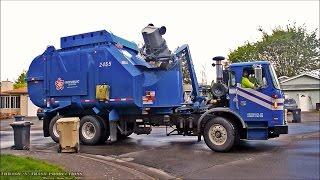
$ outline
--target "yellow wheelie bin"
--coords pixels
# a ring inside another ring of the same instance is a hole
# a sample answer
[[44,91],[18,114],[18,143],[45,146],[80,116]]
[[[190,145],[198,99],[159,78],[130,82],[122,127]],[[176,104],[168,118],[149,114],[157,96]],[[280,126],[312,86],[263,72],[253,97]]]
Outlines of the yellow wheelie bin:
[[64,152],[79,152],[80,148],[79,143],[79,131],[80,121],[78,117],[70,117],[66,118],[61,118],[56,122],[57,124],[57,129],[59,136],[59,144],[58,151],[59,153]]

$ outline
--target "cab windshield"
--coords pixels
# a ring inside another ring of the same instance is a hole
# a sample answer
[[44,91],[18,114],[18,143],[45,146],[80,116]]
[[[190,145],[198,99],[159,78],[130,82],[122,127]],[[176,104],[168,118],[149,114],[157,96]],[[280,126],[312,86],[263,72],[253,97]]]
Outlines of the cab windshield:
[[272,80],[273,84],[276,89],[280,89],[280,85],[278,79],[274,68],[272,64],[271,63],[269,67]]

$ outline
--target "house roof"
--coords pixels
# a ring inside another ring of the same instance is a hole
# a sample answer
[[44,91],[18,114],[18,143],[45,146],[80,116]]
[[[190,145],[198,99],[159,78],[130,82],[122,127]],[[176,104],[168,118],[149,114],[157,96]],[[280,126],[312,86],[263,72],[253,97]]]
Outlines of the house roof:
[[1,92],[0,95],[14,95],[27,94],[28,93],[27,88],[28,87],[23,87],[19,88],[7,91]]
[[282,76],[277,79],[281,82],[289,78],[288,76]]
[[290,81],[294,79],[296,79],[303,76],[308,76],[313,78],[318,79],[320,80],[320,69],[318,69],[308,72],[306,72],[296,76],[291,77],[280,82],[283,83]]

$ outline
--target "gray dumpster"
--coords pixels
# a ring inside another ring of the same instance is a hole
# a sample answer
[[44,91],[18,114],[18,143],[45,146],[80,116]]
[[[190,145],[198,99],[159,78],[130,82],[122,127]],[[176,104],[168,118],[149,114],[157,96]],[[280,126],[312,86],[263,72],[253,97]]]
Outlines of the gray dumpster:
[[292,122],[295,123],[301,123],[301,109],[296,108],[298,109],[293,109],[292,112],[293,118]]
[[14,146],[12,146],[12,149],[23,150],[29,150],[30,146],[30,126],[34,124],[33,123],[26,121],[17,121],[10,124],[12,127],[14,131]]

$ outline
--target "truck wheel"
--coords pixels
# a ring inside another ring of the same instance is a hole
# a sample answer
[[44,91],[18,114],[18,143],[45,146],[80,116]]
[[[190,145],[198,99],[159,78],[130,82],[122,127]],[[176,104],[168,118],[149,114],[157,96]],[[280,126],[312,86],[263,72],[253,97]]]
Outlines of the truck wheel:
[[229,122],[233,125],[234,129],[235,134],[234,132],[235,135],[233,136],[235,136],[235,140],[234,145],[236,145],[236,146],[240,144],[240,138],[241,128],[234,122]]
[[109,126],[106,120],[99,116],[94,116],[98,119],[99,119],[100,124],[102,128],[102,133],[99,140],[99,143],[103,143],[102,144],[108,139],[110,134],[109,127]]
[[232,123],[231,123],[224,118],[222,117],[217,117],[207,122],[204,128],[204,138],[205,142],[210,149],[214,151],[223,152],[230,150],[233,146],[235,142],[235,129]]
[[56,121],[60,119],[62,117],[58,115],[57,115],[53,117],[50,122],[49,127],[49,132],[50,136],[53,140],[54,141],[58,143],[59,143],[59,135],[57,129],[57,125]]
[[99,119],[94,116],[85,116],[81,118],[80,123],[80,139],[83,144],[90,145],[94,145],[98,143],[103,132],[103,128],[100,122],[99,123]]

